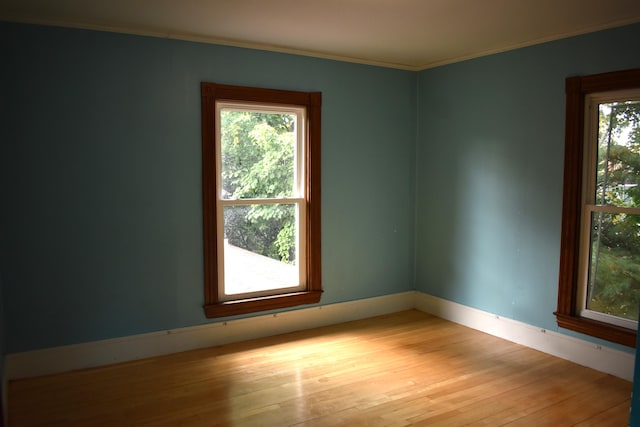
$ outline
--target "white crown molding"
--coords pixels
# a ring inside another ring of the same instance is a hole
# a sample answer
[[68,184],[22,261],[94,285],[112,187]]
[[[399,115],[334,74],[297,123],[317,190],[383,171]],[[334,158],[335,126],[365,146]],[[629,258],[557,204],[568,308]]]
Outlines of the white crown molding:
[[597,25],[593,25],[573,31],[567,31],[495,48],[477,51],[469,54],[457,55],[447,58],[419,64],[396,63],[370,59],[288,47],[257,42],[250,42],[196,34],[160,31],[137,26],[130,26],[99,24],[76,20],[72,21],[66,20],[45,18],[35,15],[13,14],[0,11],[0,21],[68,28],[108,32],[195,42],[288,54],[351,63],[416,72],[483,57],[577,36],[604,30],[640,23],[640,19],[636,17],[621,19]]
[[420,67],[404,64],[371,60],[367,59],[293,48],[262,43],[240,41],[209,36],[174,32],[166,32],[136,27],[117,26],[48,19],[33,16],[11,15],[4,15],[0,14],[0,21],[14,22],[24,24],[37,25],[96,31],[160,38],[239,48],[294,55],[342,62],[409,71],[421,71]]

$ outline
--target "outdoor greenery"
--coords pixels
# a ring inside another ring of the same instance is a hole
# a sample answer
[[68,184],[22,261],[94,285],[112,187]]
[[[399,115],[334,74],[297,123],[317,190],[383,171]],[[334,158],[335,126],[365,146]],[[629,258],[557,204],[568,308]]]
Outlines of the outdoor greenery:
[[[637,320],[640,301],[640,216],[628,212],[624,213],[593,212],[591,224],[591,262],[588,287],[588,309],[632,320]],[[598,157],[595,200],[597,205],[604,205],[620,207],[640,208],[640,136],[640,101],[600,104],[598,142]]]
[[[260,199],[294,197],[294,165],[296,114],[289,114],[243,111],[226,109],[221,112],[222,195],[223,199]],[[293,263],[295,256],[295,223],[296,209],[294,204],[253,204],[228,206],[224,208],[225,237],[232,245],[288,263]]]

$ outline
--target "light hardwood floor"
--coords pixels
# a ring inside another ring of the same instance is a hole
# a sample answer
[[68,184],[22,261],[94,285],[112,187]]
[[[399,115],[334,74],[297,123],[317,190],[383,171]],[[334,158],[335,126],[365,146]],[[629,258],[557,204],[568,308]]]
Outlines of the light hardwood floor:
[[493,426],[626,426],[629,412],[631,383],[417,311],[400,313],[269,338],[93,369],[10,382],[8,400],[10,426],[290,426],[397,426],[412,425],[445,426],[480,425]]

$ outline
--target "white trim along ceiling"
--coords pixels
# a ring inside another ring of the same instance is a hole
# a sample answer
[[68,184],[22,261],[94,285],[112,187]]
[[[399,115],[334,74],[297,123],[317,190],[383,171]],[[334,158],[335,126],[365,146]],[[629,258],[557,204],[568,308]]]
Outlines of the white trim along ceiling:
[[0,20],[135,34],[194,41],[289,53],[410,70],[419,70],[577,35],[640,22],[640,0],[324,0],[320,1],[294,0],[57,0],[0,0]]

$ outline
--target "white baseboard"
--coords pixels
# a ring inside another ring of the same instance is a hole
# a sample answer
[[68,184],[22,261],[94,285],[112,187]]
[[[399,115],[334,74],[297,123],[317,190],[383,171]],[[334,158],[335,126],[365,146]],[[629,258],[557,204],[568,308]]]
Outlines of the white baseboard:
[[58,347],[5,355],[5,380],[32,377],[106,365],[189,350],[214,346],[345,322],[414,308],[519,344],[631,381],[633,377],[634,363],[634,354],[598,345],[552,331],[547,330],[422,293],[410,291],[402,293],[347,302],[301,309],[292,311],[197,326]]
[[633,381],[635,354],[603,346],[556,332],[547,330],[514,320],[422,293],[417,292],[415,303],[415,308],[442,318],[543,352],[629,381]]
[[164,331],[57,347],[6,355],[5,366],[5,379],[10,380],[51,374],[106,365],[195,349],[204,348],[334,324],[411,309],[414,309],[414,291],[403,293],[308,308],[273,314]]

